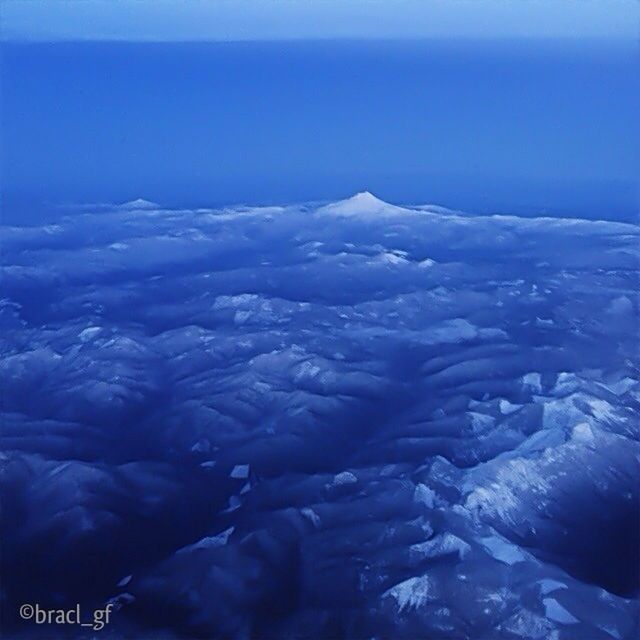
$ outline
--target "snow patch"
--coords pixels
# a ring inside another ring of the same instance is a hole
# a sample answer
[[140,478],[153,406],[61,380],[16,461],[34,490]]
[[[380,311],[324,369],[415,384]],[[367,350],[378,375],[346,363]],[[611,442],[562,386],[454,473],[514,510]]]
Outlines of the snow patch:
[[221,547],[227,544],[229,538],[234,531],[234,527],[232,526],[217,535],[203,538],[192,545],[190,545],[179,550],[175,553],[184,553],[198,550],[216,548]]
[[348,485],[357,483],[357,478],[352,472],[344,471],[334,476],[332,484],[336,486]]
[[434,584],[427,575],[417,577],[413,577],[398,584],[391,588],[383,594],[383,597],[392,597],[396,602],[400,612],[406,609],[417,609],[423,606],[429,601],[433,601],[437,599],[437,595],[434,591]]
[[229,476],[235,479],[246,479],[249,477],[250,469],[250,465],[246,464],[235,465]]
[[554,598],[546,598],[542,601],[545,607],[545,614],[548,619],[563,624],[576,624],[580,621],[574,617],[570,612],[561,605]]
[[522,553],[518,547],[495,535],[479,539],[481,543],[488,552],[497,560],[510,566],[526,560],[526,556]]

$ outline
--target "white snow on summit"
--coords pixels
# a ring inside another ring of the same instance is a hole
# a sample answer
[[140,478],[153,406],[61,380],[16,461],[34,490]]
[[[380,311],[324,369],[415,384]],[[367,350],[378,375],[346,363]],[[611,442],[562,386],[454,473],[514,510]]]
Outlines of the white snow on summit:
[[143,199],[139,198],[134,200],[120,204],[118,207],[119,209],[128,210],[153,210],[161,208],[159,204]]
[[360,217],[393,215],[413,213],[412,210],[387,203],[367,191],[364,191],[346,199],[329,204],[318,209],[318,214],[324,214],[347,217]]

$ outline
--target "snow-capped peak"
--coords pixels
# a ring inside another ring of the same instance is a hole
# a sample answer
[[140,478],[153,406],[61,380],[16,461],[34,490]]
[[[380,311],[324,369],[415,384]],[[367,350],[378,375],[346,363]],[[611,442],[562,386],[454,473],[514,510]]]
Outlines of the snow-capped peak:
[[389,204],[382,200],[378,198],[369,191],[364,191],[356,194],[343,202],[347,202],[361,206],[370,207],[374,206],[376,207],[385,206],[389,206]]
[[144,209],[148,210],[151,209],[156,209],[160,208],[158,204],[144,199],[139,198],[132,201],[126,202],[118,206],[121,209],[128,209],[132,210],[139,209],[137,210]]
[[407,213],[411,211],[388,203],[378,198],[368,191],[364,191],[356,194],[350,198],[338,201],[321,207],[318,211],[319,213],[342,216],[356,216],[385,215],[403,213]]

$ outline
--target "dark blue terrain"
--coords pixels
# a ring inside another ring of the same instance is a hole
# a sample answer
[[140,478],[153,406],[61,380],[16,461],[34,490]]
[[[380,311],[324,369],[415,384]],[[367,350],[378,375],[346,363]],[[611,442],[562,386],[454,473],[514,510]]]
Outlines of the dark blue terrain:
[[264,208],[164,209],[142,200],[118,207],[93,207],[47,225],[3,226],[0,371],[2,390],[3,638],[52,638],[52,628],[19,621],[17,610],[25,601],[51,607],[115,607],[112,623],[100,633],[78,627],[56,627],[54,637],[165,638],[417,638],[487,640],[631,640],[638,635],[639,496],[638,226],[624,222],[467,215],[433,207],[397,207],[364,193],[337,203]]

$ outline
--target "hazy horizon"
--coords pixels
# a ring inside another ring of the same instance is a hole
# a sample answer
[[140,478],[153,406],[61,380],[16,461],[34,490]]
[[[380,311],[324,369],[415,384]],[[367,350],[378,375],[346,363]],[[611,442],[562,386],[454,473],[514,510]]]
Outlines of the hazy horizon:
[[302,39],[348,37],[372,38],[461,37],[479,37],[490,39],[505,37],[557,37],[575,39],[598,37],[637,41],[640,23],[640,6],[632,0],[607,1],[549,0],[503,2],[499,0],[397,0],[392,3],[379,0],[325,0],[321,3],[310,0],[220,0],[216,2],[164,0],[86,0],[82,3],[63,1],[22,2],[5,0],[2,10],[2,38],[14,40],[65,40],[77,38],[84,40],[167,41],[202,40],[212,41]]
[[3,44],[3,143],[5,217],[15,222],[57,214],[47,208],[57,204],[128,201],[140,197],[172,206],[214,206],[233,203],[268,204],[338,199],[366,189],[391,202],[431,203],[472,212],[634,219],[637,213],[640,86],[635,49],[625,44],[536,43],[520,41],[402,41],[369,41],[237,43],[73,43]]

